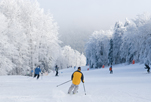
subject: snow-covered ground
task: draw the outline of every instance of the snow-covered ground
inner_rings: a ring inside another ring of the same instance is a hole
[[[124,65],[119,65],[113,66],[113,74],[109,74],[109,68],[107,67],[99,69],[90,69],[88,72],[87,69],[89,67],[82,67],[82,71],[84,75],[85,81],[84,85],[86,90],[86,96],[83,87],[83,83],[80,84],[79,89],[77,94],[73,95],[66,94],[71,84],[71,82],[69,82],[61,86],[57,87],[56,86],[71,79],[71,75],[75,69],[73,68],[68,69],[60,70],[60,74],[58,77],[54,77],[55,73],[52,73],[46,76],[41,77],[38,80],[34,78],[25,76],[0,76],[0,102],[151,102],[151,74],[147,74],[147,72],[145,68],[144,70],[144,65],[137,64],[131,65],[126,65],[122,64]]]

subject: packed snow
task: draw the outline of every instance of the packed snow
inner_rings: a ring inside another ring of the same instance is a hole
[[[71,68],[60,70],[59,71],[59,76],[55,78],[55,72],[49,73],[51,74],[41,76],[38,80],[35,78],[27,76],[0,76],[0,102],[151,102],[151,74],[148,74],[146,70],[142,64],[133,64],[129,65],[122,64],[113,66],[113,74],[109,74],[109,67],[105,65],[105,68],[93,69],[87,70],[88,66],[82,67],[82,71],[84,75],[85,83],[80,83],[78,93],[73,95],[74,94],[67,94],[67,92],[72,82],[71,81],[58,87],[55,87],[58,85],[67,81],[71,79],[71,74],[77,69]],[[86,90],[85,92],[84,90],[84,85]]]

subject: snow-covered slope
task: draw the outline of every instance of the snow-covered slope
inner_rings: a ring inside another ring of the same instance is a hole
[[[99,69],[91,69],[87,71],[88,66],[82,67],[82,71],[84,75],[85,80],[86,96],[83,87],[83,83],[80,84],[79,89],[77,94],[73,95],[66,94],[71,84],[71,82],[69,82],[65,84],[58,87],[55,87],[58,85],[71,79],[71,75],[76,69],[73,68],[61,70],[59,72],[60,75],[58,77],[54,77],[55,73],[52,73],[46,76],[42,76],[38,80],[34,78],[25,76],[0,76],[0,102],[151,102],[151,74],[147,74],[147,72],[145,68],[144,70],[144,65],[137,64],[131,65],[126,65],[122,64],[124,65],[119,65],[113,66],[113,74],[109,74],[109,67],[107,67]]]

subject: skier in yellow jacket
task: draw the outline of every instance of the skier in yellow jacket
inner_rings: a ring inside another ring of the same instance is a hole
[[[70,94],[72,90],[73,90],[73,94],[75,94],[77,92],[80,82],[82,81],[84,83],[84,76],[83,76],[83,73],[81,72],[81,67],[78,67],[78,70],[74,72],[71,77],[71,80],[72,80],[72,85],[70,87],[68,91],[68,94]],[[74,89],[74,90],[73,89]]]

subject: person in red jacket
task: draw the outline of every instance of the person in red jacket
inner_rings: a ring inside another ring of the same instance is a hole
[[[112,66],[109,68],[110,74],[112,74],[113,73]]]

